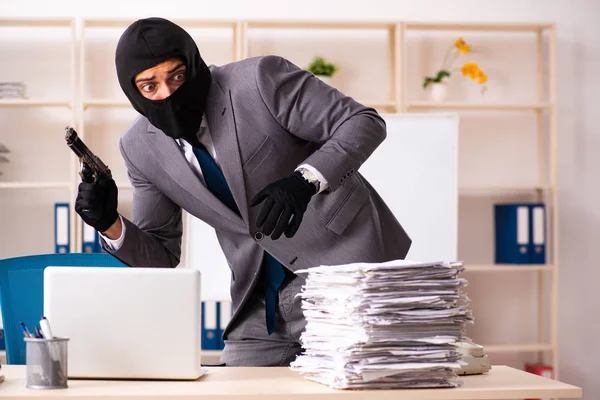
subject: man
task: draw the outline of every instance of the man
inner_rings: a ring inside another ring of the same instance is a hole
[[[226,344],[221,360],[227,365],[288,365],[302,349],[298,341],[306,323],[297,296],[305,280],[293,272],[313,266],[354,262],[379,262],[406,257],[411,241],[392,213],[358,170],[386,136],[385,123],[375,111],[358,103],[281,57],[269,56],[252,58],[218,67],[206,67],[192,38],[180,27],[160,17],[139,20],[125,30],[116,48],[116,66],[119,83],[134,108],[141,114],[120,140],[120,148],[134,189],[132,222],[117,214],[117,189],[112,179],[94,184],[81,183],[75,207],[85,222],[102,233],[104,248],[131,267],[176,267],[180,261],[183,209],[213,226],[232,273],[231,292],[234,314],[223,335]],[[82,212],[89,208],[98,218],[91,218]]]

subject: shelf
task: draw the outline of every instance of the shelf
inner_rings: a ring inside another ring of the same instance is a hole
[[[0,182],[0,189],[57,189],[67,189],[71,188],[71,183],[67,182]]]
[[[546,22],[534,23],[486,23],[456,22],[406,22],[405,25],[406,30],[436,31],[451,30],[489,31],[500,32],[537,32],[544,29],[551,29],[555,24]]]
[[[21,107],[42,107],[46,106],[61,107],[66,107],[71,108],[72,106],[70,100],[54,100],[32,99],[13,99],[5,98],[0,100],[0,106]]]
[[[0,19],[0,27],[70,27],[73,20],[68,18],[38,18],[4,17]]]
[[[131,103],[127,99],[121,100],[116,100],[94,99],[84,100],[83,105],[84,109],[91,107],[131,107]]]
[[[249,20],[247,23],[249,28],[275,28],[298,29],[388,29],[392,28],[398,24],[397,22],[385,21],[377,22],[355,21],[292,21],[294,20],[287,21]]]
[[[390,109],[395,111],[397,107],[396,103],[393,101],[361,101],[359,100],[358,102],[368,107],[371,107],[377,109]]]
[[[95,107],[131,107],[130,101],[126,100],[89,99],[83,102],[84,109]],[[379,109],[396,109],[396,103],[393,101],[360,101],[358,102],[368,107]]]
[[[535,111],[548,109],[550,108],[550,104],[507,103],[471,103],[449,102],[430,102],[424,101],[422,102],[412,102],[408,103],[407,108],[410,110],[426,109],[437,110],[454,110],[477,111]]]
[[[204,20],[168,19],[178,25],[186,27],[205,28],[233,28],[237,22],[233,20]],[[121,27],[125,28],[137,20],[138,19],[110,19],[94,18],[92,19],[84,19],[83,21],[85,28],[93,27],[100,28]]]
[[[554,347],[550,344],[540,343],[518,343],[516,344],[508,344],[486,345],[482,345],[485,353],[499,353],[522,352],[529,352],[552,351]]]
[[[532,265],[530,264],[517,265],[513,264],[465,264],[465,272],[498,272],[502,273],[509,272],[532,272],[536,271],[545,272],[551,272],[553,269],[553,265],[549,264]]]
[[[459,189],[460,192],[476,191],[485,192],[503,192],[526,191],[552,191],[555,187],[548,185],[520,185],[492,186],[482,185],[480,186],[460,186]]]

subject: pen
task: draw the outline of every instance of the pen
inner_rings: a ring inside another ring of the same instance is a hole
[[[63,373],[57,350],[53,343],[47,342],[48,346],[49,354],[53,361],[52,371],[54,371],[52,375],[51,374],[53,380],[61,381],[66,379]],[[50,328],[49,322],[44,315],[41,319],[39,324],[43,338],[49,340],[54,338],[52,332]]]
[[[39,327],[37,326],[35,326],[36,333],[36,337],[39,338],[44,338],[44,337]]]
[[[52,331],[51,331],[49,323],[45,316],[44,315],[40,321],[40,325],[42,333],[44,338],[49,339],[53,339]]]
[[[42,336],[45,339],[49,340],[54,339],[49,323],[49,322],[44,315],[40,321],[40,325]],[[54,346],[50,343],[48,343],[50,354],[54,361],[58,361],[58,354]]]
[[[29,338],[31,338],[31,335],[28,330],[24,322],[20,322],[20,326],[23,333],[24,337]]]

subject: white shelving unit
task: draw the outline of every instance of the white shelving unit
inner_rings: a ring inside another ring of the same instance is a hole
[[[460,112],[512,112],[535,113],[537,122],[537,170],[538,182],[534,185],[501,187],[491,186],[460,187],[461,197],[476,193],[480,195],[493,194],[500,192],[533,193],[537,201],[546,203],[547,208],[547,265],[471,265],[467,263],[466,271],[470,273],[503,274],[516,274],[533,273],[537,274],[537,297],[538,301],[537,322],[538,339],[536,343],[489,344],[481,343],[488,353],[529,352],[537,352],[539,361],[543,360],[544,353],[549,354],[555,377],[558,377],[557,365],[558,361],[557,315],[558,311],[558,239],[557,230],[558,212],[556,182],[556,140],[557,136],[556,113],[556,29],[554,24],[546,23],[449,23],[405,22],[403,26],[402,38],[406,38],[408,32],[413,31],[444,32],[452,31],[463,35],[469,32],[483,32],[500,35],[525,33],[534,35],[536,46],[536,82],[537,100],[532,103],[471,103],[414,101],[408,100],[408,94],[404,90],[401,111],[435,111],[448,110]],[[545,300],[544,279],[547,274],[550,279],[549,336],[546,335],[545,307],[549,304]],[[406,46],[401,46],[403,64],[401,70],[403,87],[407,87],[408,79],[406,72],[408,60]],[[544,59],[544,35],[547,36],[548,58]],[[543,126],[545,112],[549,122],[549,128],[545,132]],[[546,88],[549,95],[543,95]]]
[[[30,30],[35,29],[65,29],[70,31],[71,40],[71,56],[67,65],[71,74],[71,98],[57,99],[31,98],[23,99],[0,99],[0,107],[5,108],[11,107],[30,108],[50,107],[67,108],[71,111],[71,115],[70,124],[74,124],[77,118],[75,111],[76,98],[75,93],[77,64],[76,49],[76,20],[73,18],[10,18],[2,17],[0,20],[0,28],[17,28]],[[70,199],[71,209],[73,209],[76,196],[76,175],[77,163],[73,160],[70,176],[73,177],[71,181],[29,182],[21,182],[17,181],[9,182],[0,182],[0,190],[31,189],[66,189],[70,190]],[[70,235],[71,244],[76,239],[75,223],[74,218],[71,218]],[[40,63],[40,74],[42,71],[42,63]]]
[[[531,352],[550,355],[556,376],[558,357],[557,320],[558,298],[558,257],[556,167],[556,27],[549,23],[437,23],[413,21],[345,22],[341,21],[227,20],[216,21],[187,19],[173,21],[186,28],[226,29],[232,34],[231,61],[241,60],[252,55],[250,37],[254,29],[269,30],[330,30],[377,31],[384,32],[387,42],[387,75],[389,91],[381,94],[381,98],[357,99],[364,104],[385,112],[410,112],[449,111],[492,114],[504,113],[533,114],[537,117],[537,182],[530,184],[508,184],[464,185],[460,187],[461,199],[473,196],[491,196],[501,194],[530,194],[547,205],[547,265],[506,265],[467,263],[467,273],[493,277],[499,274],[536,274],[538,283],[537,341],[530,343],[482,343],[488,353],[508,353]],[[535,101],[527,102],[434,102],[411,99],[408,89],[410,79],[408,72],[411,61],[407,54],[409,33],[460,32],[476,32],[496,35],[511,34],[529,34],[534,36],[537,52],[530,57],[535,57],[537,94]],[[76,22],[72,19],[6,19],[0,19],[0,26],[39,27],[60,27],[72,30],[74,42],[71,64],[73,75],[73,97],[68,99],[0,100],[0,107],[70,107],[73,115],[72,123],[85,142],[87,133],[84,115],[92,109],[130,109],[130,105],[125,98],[104,98],[87,95],[85,90],[89,77],[84,64],[89,50],[86,44],[88,31],[95,29],[113,28],[122,30],[133,20],[115,19],[81,19]],[[60,188],[70,188],[73,203],[78,185],[77,164],[74,159],[70,182],[0,182],[0,190]],[[74,250],[80,252],[81,246],[79,219],[72,210],[71,243],[75,243]],[[543,282],[546,277],[550,279],[550,293],[545,292]],[[119,189],[131,189],[129,182],[118,181]],[[547,46],[548,58],[544,58],[543,45]],[[542,128],[545,118],[549,120],[547,129]],[[547,335],[544,327],[549,322],[550,328]],[[544,316],[547,305],[549,321]],[[546,294],[550,299],[549,303],[545,300]]]

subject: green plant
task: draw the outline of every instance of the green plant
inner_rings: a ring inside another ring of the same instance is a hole
[[[311,72],[315,75],[327,76],[331,77],[339,70],[338,66],[332,63],[327,61],[322,57],[316,56],[308,66],[307,70]]]

